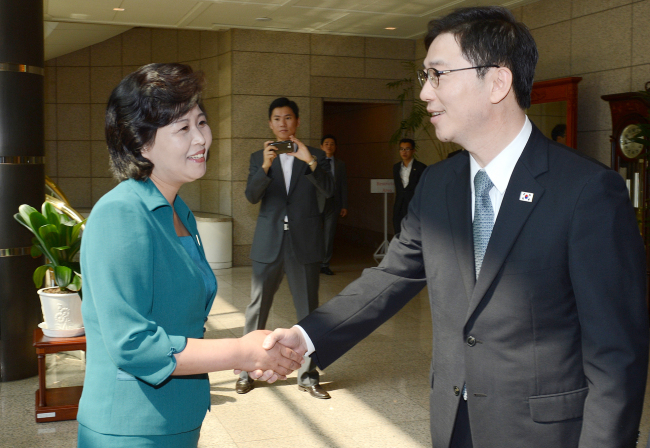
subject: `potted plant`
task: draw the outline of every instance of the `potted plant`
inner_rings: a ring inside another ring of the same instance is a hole
[[[42,213],[25,203],[19,207],[19,212],[13,217],[34,235],[32,239],[31,255],[35,258],[45,256],[46,263],[36,269],[33,275],[33,281],[40,297],[44,320],[42,327],[46,336],[70,336],[83,334],[83,324],[81,316],[81,279],[79,262],[75,258],[79,251],[81,243],[81,231],[85,221],[77,222],[58,212],[50,202],[43,202]],[[47,271],[51,272],[55,286],[41,288]]]

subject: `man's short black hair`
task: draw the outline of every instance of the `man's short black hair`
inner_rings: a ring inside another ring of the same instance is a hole
[[[299,108],[295,102],[285,97],[281,97],[276,99],[270,104],[269,109],[268,115],[270,120],[274,109],[279,108],[285,107],[287,106],[291,108],[296,118],[299,118]]]
[[[399,144],[404,143],[408,143],[410,144],[412,149],[414,150],[416,149],[416,145],[414,140],[409,138],[402,138],[399,142]]]
[[[557,141],[558,137],[566,137],[566,124],[557,124],[552,130],[551,134],[552,138],[552,140]]]
[[[522,23],[517,21],[511,12],[505,8],[496,6],[488,7],[461,8],[442,18],[433,20],[428,24],[429,31],[424,40],[427,51],[436,37],[442,34],[449,33],[455,37],[463,56],[473,66],[486,66],[495,65],[509,68],[513,75],[513,88],[517,102],[522,109],[530,108],[530,98],[538,54],[535,42],[528,28]],[[477,69],[477,76],[482,79],[490,68]]]
[[[320,144],[322,145],[327,138],[334,140],[335,144],[337,144],[337,142],[336,137],[332,134],[327,134],[322,137],[321,142]]]

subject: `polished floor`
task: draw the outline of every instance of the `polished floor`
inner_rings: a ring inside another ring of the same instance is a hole
[[[423,291],[394,317],[321,374],[321,383],[332,396],[332,400],[318,400],[297,389],[295,374],[287,380],[270,385],[257,384],[257,388],[245,395],[235,394],[234,387],[236,377],[231,371],[210,374],[212,406],[203,423],[199,447],[241,448],[335,448],[430,447],[427,381],[431,346],[431,325],[427,294]],[[76,446],[77,421],[35,424],[34,419],[34,392],[38,386],[37,378],[0,384],[0,448],[67,448]],[[244,311],[249,301],[251,268],[241,267],[216,271],[219,289],[208,323],[207,337],[220,338],[240,336],[244,321]],[[335,276],[321,275],[320,303],[327,301],[361,274],[362,269],[375,265],[371,249],[338,244],[332,266]],[[78,353],[48,354],[48,388],[83,384],[83,362]],[[284,327],[295,324],[295,312],[285,279],[276,297],[267,328]],[[639,446],[645,447],[650,425],[650,399],[646,399]]]

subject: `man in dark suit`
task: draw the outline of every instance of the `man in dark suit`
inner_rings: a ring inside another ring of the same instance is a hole
[[[290,330],[277,330],[265,339],[266,349],[278,341],[308,352],[321,368],[327,366],[392,316],[426,285],[432,312],[433,346],[430,376],[431,435],[434,447],[612,448],[634,447],[643,403],[648,363],[648,315],[645,299],[645,253],[628,192],[620,175],[607,167],[545,137],[526,117],[538,54],[531,32],[504,7],[464,8],[430,23],[425,42],[428,53],[418,77],[423,87],[419,97],[425,101],[439,140],[459,143],[466,151],[429,167],[422,176],[399,235],[378,267],[366,270],[357,281]]]
[[[328,160],[335,186],[334,196],[325,200],[323,207],[324,233],[324,245],[325,255],[321,265],[321,273],[328,275],[334,275],[329,266],[333,253],[334,239],[338,218],[347,216],[348,211],[347,200],[347,177],[346,166],[344,162],[338,158],[334,157],[337,143],[335,136],[331,134],[327,134],[321,138],[321,148],[325,153]]]
[[[244,334],[265,327],[274,296],[286,272],[298,319],[304,318],[318,306],[319,266],[323,259],[323,239],[322,220],[317,201],[317,192],[326,198],[333,195],[333,182],[324,152],[316,148],[307,147],[294,136],[299,125],[299,110],[296,103],[286,98],[278,98],[272,102],[269,108],[269,125],[278,141],[291,141],[294,152],[278,154],[272,141],[265,142],[264,149],[251,154],[248,180],[245,195],[252,204],[261,203],[251,251],[252,267],[251,302],[246,310]],[[298,371],[298,387],[317,398],[331,398],[319,384],[319,377],[314,360],[307,360]],[[236,384],[236,392],[242,394],[253,390],[253,380],[247,372],[242,372]]]
[[[402,160],[393,166],[393,172],[396,196],[393,211],[393,219],[394,233],[399,234],[402,220],[407,215],[409,203],[413,197],[415,189],[424,170],[426,165],[414,159],[414,154],[416,149],[414,140],[407,138],[403,138],[399,143],[399,152]]]

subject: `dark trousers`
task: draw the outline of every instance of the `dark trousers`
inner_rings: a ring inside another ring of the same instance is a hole
[[[473,448],[467,402],[461,398],[458,410],[450,444],[450,448]]]
[[[324,229],[324,235],[325,257],[320,267],[328,267],[333,254],[333,247],[338,217],[340,213],[340,209],[337,210],[334,203],[334,198],[327,198],[323,213]]]
[[[404,217],[407,215],[408,211],[409,201],[402,199],[400,204],[398,207],[398,200],[396,200],[396,203],[393,209],[393,225],[395,234],[401,233],[401,223]]]
[[[277,291],[286,272],[286,274],[296,310],[297,319],[301,320],[318,307],[319,269],[319,262],[303,264],[298,261],[293,249],[289,232],[285,231],[283,235],[282,247],[278,258],[271,263],[252,262],[251,301],[246,310],[245,319],[244,334],[256,330],[265,328],[273,301],[274,295]],[[318,385],[319,376],[315,362],[309,356],[298,371],[298,384],[304,386]],[[247,372],[242,372],[240,378],[248,378]]]

